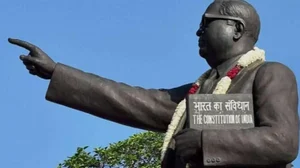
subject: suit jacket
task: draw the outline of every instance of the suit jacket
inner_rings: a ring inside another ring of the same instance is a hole
[[[229,168],[233,167],[248,168],[254,167],[273,168],[286,168],[297,157],[299,136],[298,103],[297,86],[295,77],[292,71],[282,64],[273,62],[267,62],[262,65],[254,64],[242,70],[239,74],[233,81],[228,93],[253,93],[255,117],[255,128],[240,130],[202,130],[202,158],[199,158],[203,163],[192,167],[224,167]],[[112,121],[129,126],[138,128],[160,132],[165,132],[177,105],[185,96],[191,86],[191,83],[170,89],[146,89],[139,87],[134,87],[98,76],[58,63],[56,66],[46,94],[46,99],[53,102],[75,109]]]

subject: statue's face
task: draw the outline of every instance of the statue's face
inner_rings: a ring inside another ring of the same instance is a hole
[[[234,21],[239,20],[237,21],[244,22],[241,19],[228,16],[224,16],[219,14],[219,10],[220,4],[218,3],[212,3],[207,9],[203,15],[199,30],[197,31],[197,35],[199,38],[199,54],[204,58],[205,58],[210,65],[214,65],[217,64],[224,59],[220,53],[225,53],[234,45],[234,41],[235,27]]]

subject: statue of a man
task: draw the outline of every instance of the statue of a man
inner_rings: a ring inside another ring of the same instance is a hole
[[[189,163],[191,168],[208,167],[224,167],[229,168],[233,167],[248,168],[252,167],[277,168],[283,168],[290,167],[290,163],[298,156],[299,129],[297,84],[293,72],[287,67],[280,63],[263,61],[264,52],[255,47],[260,31],[260,19],[255,9],[249,4],[242,0],[221,0],[212,2],[203,15],[200,27],[196,34],[199,38],[199,53],[207,62],[211,68],[203,77],[199,87],[192,83],[169,89],[146,89],[139,87],[134,87],[79,70],[61,63],[54,62],[47,54],[37,47],[27,42],[16,39],[9,39],[10,43],[26,48],[30,51],[28,55],[20,55],[21,59],[31,74],[51,81],[46,94],[46,99],[53,102],[122,124],[142,129],[160,132],[167,132],[169,123],[173,121],[172,117],[180,103],[185,97],[191,88],[200,93],[219,93],[223,94],[230,93],[249,93],[253,95],[255,122],[255,127],[247,129],[211,130],[200,130],[188,129],[184,126],[170,138],[175,141],[174,148],[169,148],[164,154],[162,165],[165,168],[180,167],[180,163]]]

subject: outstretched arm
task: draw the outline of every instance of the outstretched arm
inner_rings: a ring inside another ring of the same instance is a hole
[[[204,166],[220,166],[224,165],[228,166],[235,165],[235,166],[242,165],[252,166],[275,165],[284,165],[290,163],[296,158],[298,153],[299,131],[298,104],[298,94],[296,80],[294,74],[284,65],[277,63],[267,63],[258,70],[254,83],[253,94],[254,98],[255,116],[256,127],[251,129],[237,130],[203,130],[202,135],[202,143],[204,162]]]
[[[44,79],[51,79],[49,87],[46,96],[47,100],[85,112],[109,120],[122,124],[143,129],[165,132],[175,109],[178,103],[183,99],[190,88],[191,84],[184,85],[173,89],[144,89],[140,87],[132,87],[123,83],[117,83],[117,82],[76,69],[69,66],[54,62],[46,53],[36,46],[25,41],[10,38],[8,41],[13,44],[20,46],[30,51],[28,55],[21,55],[20,58],[28,70],[30,74],[38,76]]]

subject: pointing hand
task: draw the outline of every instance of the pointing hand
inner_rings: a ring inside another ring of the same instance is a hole
[[[51,79],[56,63],[44,52],[41,49],[34,45],[22,40],[9,38],[8,41],[12,44],[22,47],[30,51],[28,55],[21,55],[20,58],[23,62],[30,74],[39,76],[40,77],[44,79]]]

